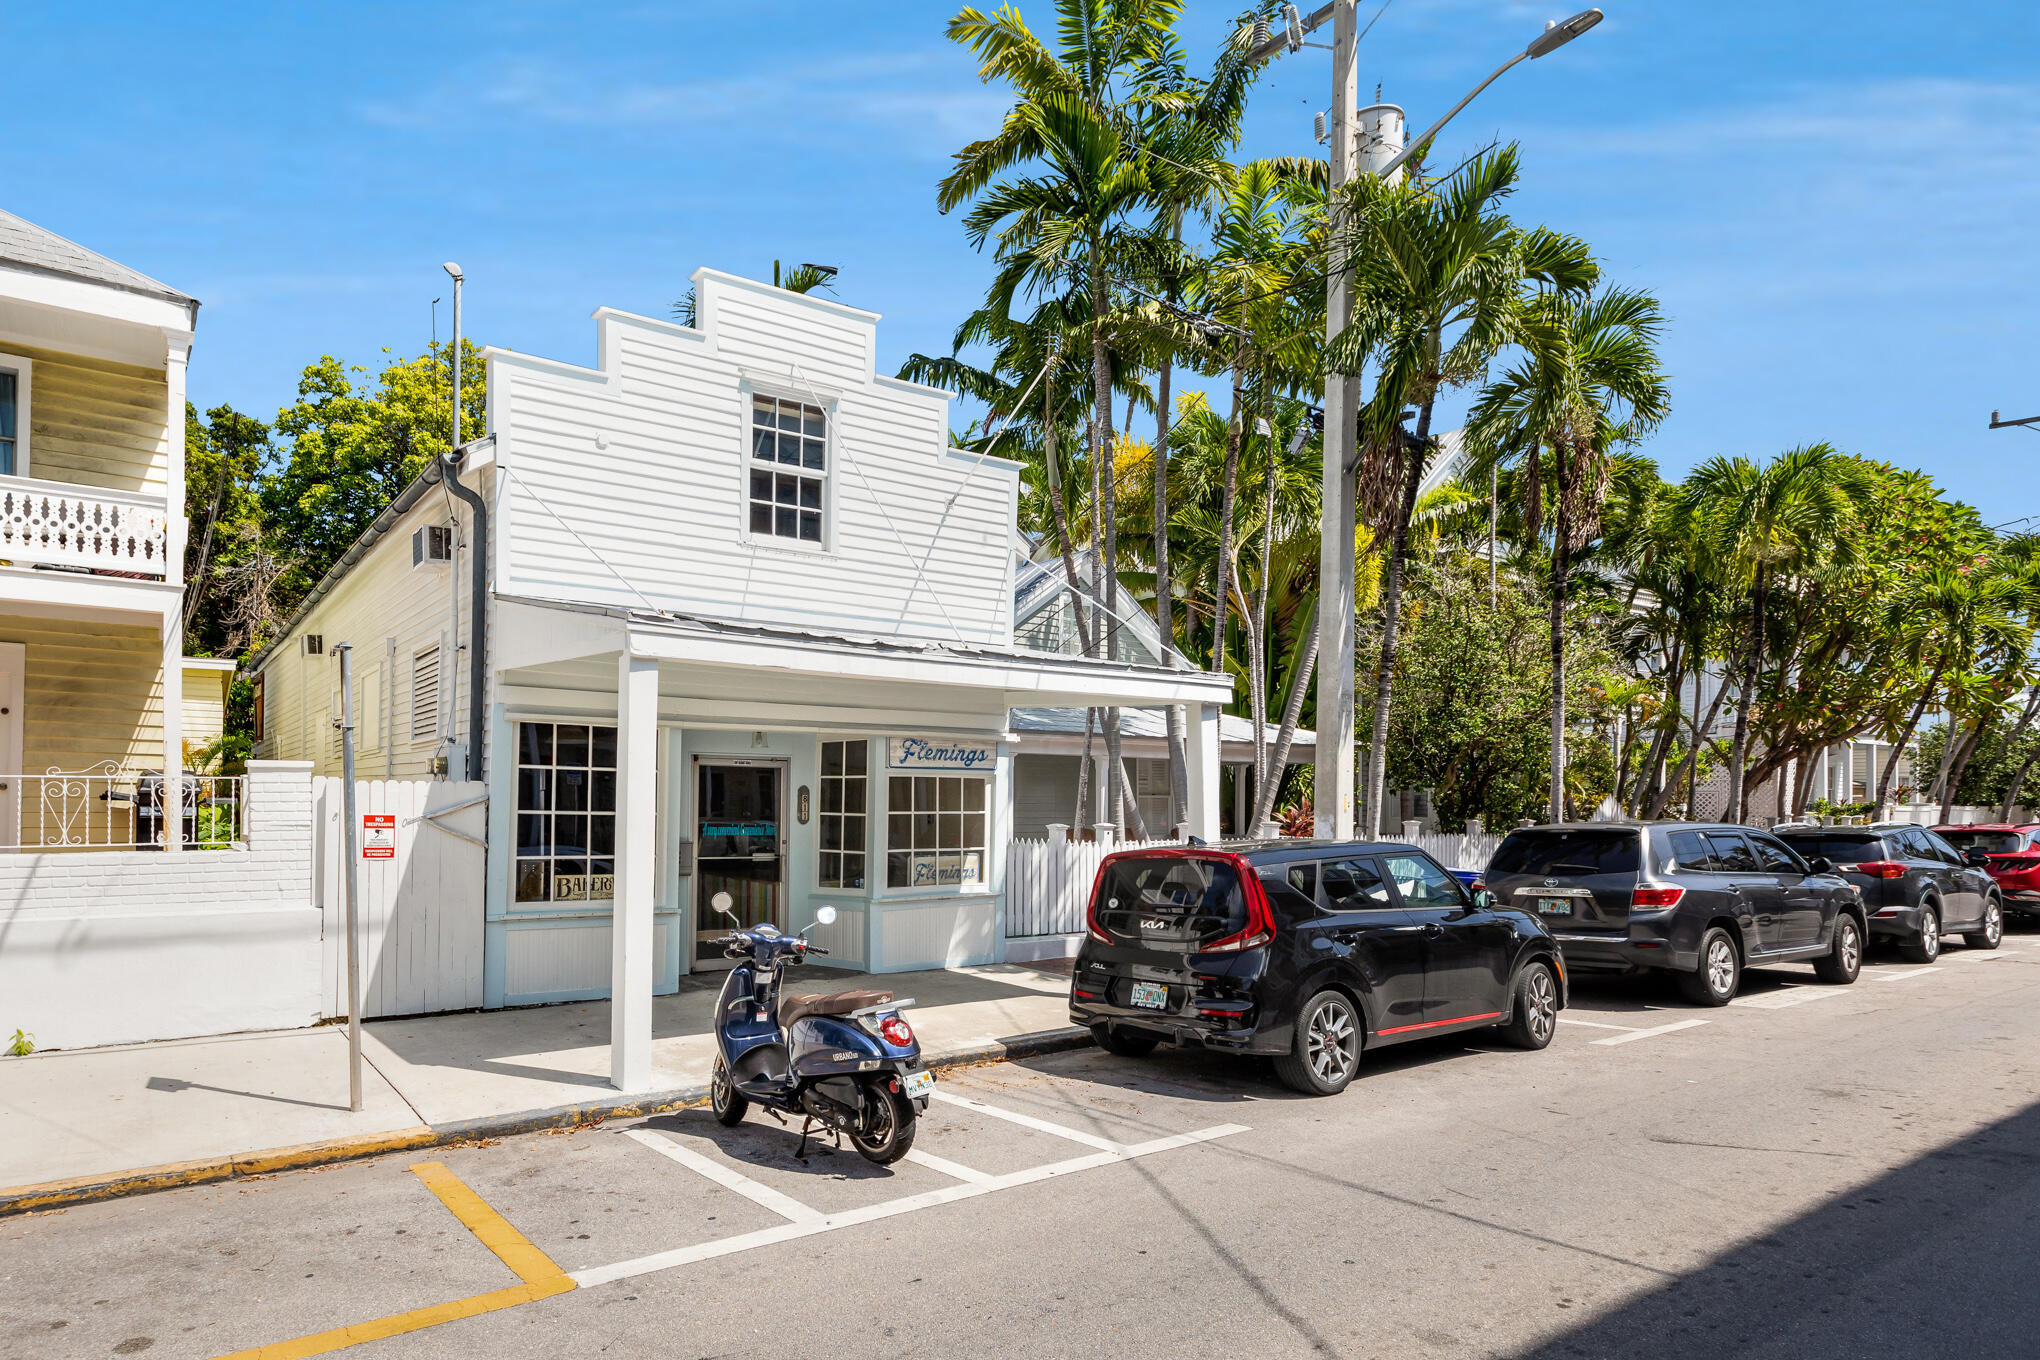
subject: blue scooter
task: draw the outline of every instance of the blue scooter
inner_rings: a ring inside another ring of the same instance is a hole
[[[766,923],[747,930],[739,927],[719,940],[725,956],[737,961],[720,991],[716,1015],[717,1059],[710,1084],[714,1116],[727,1127],[739,1123],[753,1102],[784,1124],[783,1114],[804,1117],[799,1155],[805,1154],[810,1131],[818,1124],[840,1138],[846,1134],[863,1157],[882,1166],[904,1157],[914,1142],[917,1116],[927,1108],[934,1075],[922,1068],[918,1042],[899,1011],[913,1002],[896,1000],[891,992],[870,990],[779,996],[783,971],[787,965],[828,951]],[[729,893],[717,892],[711,899],[712,908],[736,921]],[[823,905],[816,913],[816,925],[829,925],[837,918],[834,907]]]

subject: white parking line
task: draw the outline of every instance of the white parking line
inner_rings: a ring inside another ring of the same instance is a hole
[[[1137,1158],[1247,1131],[1246,1125],[1224,1124],[1130,1145],[1118,1145],[1088,1155],[837,1213],[771,1227],[746,1234],[570,1273],[570,1278],[584,1288],[729,1255],[759,1247],[865,1223]]]
[[[623,1130],[627,1136],[677,1162],[797,1224],[815,1224],[824,1218],[821,1212],[688,1148],[682,1146],[658,1131],[639,1128]]]
[[[1833,998],[1843,994],[1840,990],[1806,987],[1784,989],[1769,994],[1738,997],[1730,1002],[1729,1006],[1771,1010],[1787,1008]]]
[[[955,1179],[973,1184],[990,1185],[996,1182],[997,1176],[938,1157],[915,1148],[906,1154],[905,1159]]]
[[[1916,979],[1941,971],[1941,965],[1899,970],[1881,971],[1876,980],[1890,982]]]
[[[1710,1022],[1696,1019],[1689,1019],[1647,1029],[1638,1030],[1604,1039],[1592,1040],[1593,1044],[1606,1046],[1624,1044],[1705,1025]]]
[[[1557,1018],[1562,1023],[1602,1029],[1630,1032],[1634,1032],[1635,1027],[1583,1020],[1570,1016],[1562,1015]]]
[[[933,1099],[966,1108],[1042,1132],[1048,1133],[1102,1150],[1115,1150],[1122,1145],[1105,1138],[1021,1113],[1002,1109],[971,1098],[958,1095],[938,1089],[932,1092]]]

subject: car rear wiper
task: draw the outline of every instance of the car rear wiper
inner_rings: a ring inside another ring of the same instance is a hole
[[[1567,872],[1593,874],[1601,872],[1597,866],[1586,864],[1561,862],[1550,865],[1546,872]]]

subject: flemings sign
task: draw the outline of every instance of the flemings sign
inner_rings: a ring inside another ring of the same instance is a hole
[[[989,772],[995,765],[997,747],[993,744],[971,744],[942,739],[928,739],[913,737],[894,737],[888,741],[888,765],[891,770],[934,772]]]

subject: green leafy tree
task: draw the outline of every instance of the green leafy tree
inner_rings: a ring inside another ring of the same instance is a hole
[[[347,365],[330,355],[307,367],[300,378],[297,401],[279,412],[273,432],[283,443],[280,468],[261,487],[262,513],[272,541],[291,550],[274,586],[277,607],[286,615],[415,476],[451,448],[451,347],[445,344],[415,358],[390,360],[371,380],[367,367]],[[486,418],[485,368],[477,347],[464,340],[462,362],[462,440],[479,437]]]

